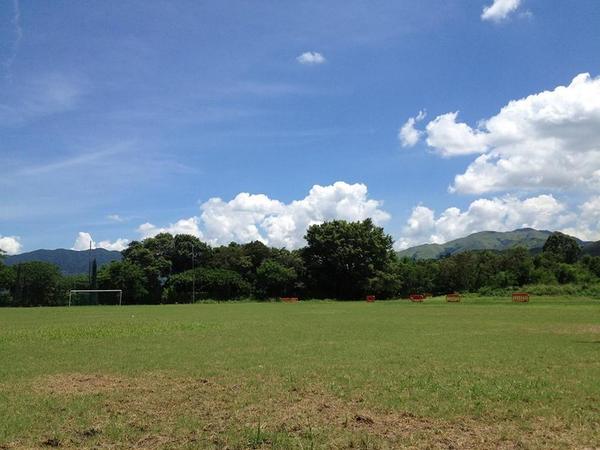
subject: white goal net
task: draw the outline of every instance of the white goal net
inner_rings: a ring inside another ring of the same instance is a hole
[[[68,306],[83,305],[122,305],[122,290],[118,290],[116,289],[112,290],[70,290],[69,295]]]

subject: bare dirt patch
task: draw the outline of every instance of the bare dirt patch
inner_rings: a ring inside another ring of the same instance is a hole
[[[341,399],[319,386],[303,386],[286,389],[280,380],[265,380],[252,382],[169,376],[160,372],[132,378],[95,374],[62,374],[42,378],[35,383],[39,395],[58,399],[91,394],[102,395],[102,401],[94,415],[94,422],[85,428],[76,428],[71,420],[65,420],[60,448],[124,447],[133,448],[227,448],[231,449],[254,448],[459,448],[463,449],[488,448],[512,449],[521,448],[588,448],[593,443],[580,440],[581,435],[590,436],[590,430],[581,430],[555,419],[537,418],[499,421],[466,417],[446,420],[415,416],[408,411],[387,411],[368,406],[361,398]],[[38,435],[34,441],[38,444],[52,438]],[[600,427],[598,423],[593,435],[598,436]]]
[[[563,335],[570,335],[593,334],[600,334],[600,324],[580,324],[566,327],[564,326],[558,328],[552,329],[553,333]]]
[[[59,374],[46,377],[36,380],[33,384],[35,390],[40,393],[67,395],[92,394],[124,389],[132,386],[132,380],[120,377],[108,375],[90,374]]]

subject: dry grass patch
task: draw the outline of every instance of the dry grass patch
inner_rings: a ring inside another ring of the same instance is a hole
[[[135,380],[111,375],[89,374],[83,374],[74,373],[70,374],[58,374],[35,380],[32,385],[35,392],[45,394],[70,395],[93,394],[98,394],[118,390],[126,390],[130,388],[135,388],[134,381]]]
[[[82,427],[75,417],[67,416],[58,433],[37,436],[7,445],[8,449],[34,446],[57,446],[63,448],[227,448],[231,449],[254,448],[503,448],[577,448],[593,447],[593,443],[581,441],[580,436],[591,436],[590,430],[581,430],[555,419],[535,418],[495,421],[492,414],[483,420],[465,417],[446,420],[415,416],[407,411],[387,411],[371,407],[360,397],[349,399],[338,398],[321,386],[287,386],[280,380],[266,379],[252,382],[169,376],[163,373],[153,373],[137,377],[124,377],[96,374],[61,374],[41,378],[34,383],[37,395],[67,404],[69,400],[89,396],[101,399],[94,408],[91,422]],[[593,435],[600,436],[599,425]]]

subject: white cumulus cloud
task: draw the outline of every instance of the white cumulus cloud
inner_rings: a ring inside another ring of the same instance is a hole
[[[4,251],[7,255],[12,255],[20,253],[22,249],[22,245],[18,236],[4,236],[0,235],[0,250]]]
[[[419,111],[418,115],[414,117],[410,117],[400,129],[398,135],[398,139],[400,140],[402,147],[412,147],[417,144],[421,137],[424,132],[416,129],[415,125],[426,117],[426,113],[423,111]]]
[[[325,57],[321,53],[308,51],[301,54],[296,59],[300,64],[309,65],[316,65],[325,63],[326,61]]]
[[[457,112],[440,115],[426,125],[427,143],[443,156],[450,156],[480,153],[463,174],[457,175],[451,190],[461,193],[476,194],[495,191],[557,189],[580,189],[596,191],[600,189],[600,78],[593,78],[586,72],[575,77],[570,84],[511,101],[494,116],[480,122],[476,129],[457,121]]]
[[[258,240],[267,243],[268,241],[259,228],[267,218],[283,214],[286,206],[277,200],[273,200],[263,194],[241,193],[227,203],[219,198],[212,198],[200,206],[202,210],[201,218],[208,238],[211,242],[224,244],[232,241],[241,242],[248,242]]]
[[[567,206],[550,195],[541,195],[522,200],[509,195],[500,198],[484,199],[479,199],[472,202],[467,209],[463,211],[455,207],[448,208],[436,217],[434,210],[421,205],[414,208],[400,237],[396,242],[395,247],[401,249],[424,243],[443,243],[475,232],[488,230],[497,231],[508,231],[520,228],[552,229],[552,230],[564,228],[569,224],[577,221],[577,216],[569,211]]]
[[[466,124],[456,122],[458,112],[451,112],[439,116],[427,124],[426,128],[427,132],[427,144],[432,147],[436,148],[441,155],[446,156],[452,156],[483,152],[486,148],[486,134],[478,130],[474,130]]]
[[[148,222],[137,228],[143,238],[153,236],[161,232],[168,232],[174,234],[186,233],[195,235],[214,245],[228,244],[233,241],[243,243],[257,240],[274,247],[298,248],[305,244],[303,237],[308,227],[328,220],[339,219],[351,221],[363,220],[370,217],[379,225],[388,220],[390,215],[382,209],[382,202],[368,198],[367,186],[359,183],[351,184],[340,181],[328,186],[313,185],[306,197],[289,203],[285,203],[262,194],[240,193],[228,201],[218,198],[212,198],[202,204],[200,216],[181,220],[162,229]]]
[[[113,250],[120,251],[124,250],[127,246],[129,242],[127,239],[121,238],[118,239],[113,242],[106,240],[101,241],[97,243],[94,241],[90,233],[86,232],[79,232],[71,249],[79,251],[86,250],[90,249],[90,243],[92,249],[101,248],[108,250]]]
[[[211,199],[202,205],[202,219],[208,239],[214,244],[225,244],[231,241],[244,242],[259,240],[274,247],[285,247],[291,249],[301,247],[305,243],[303,237],[308,227],[328,220],[339,219],[351,221],[363,220],[370,217],[379,224],[389,219],[389,214],[381,209],[382,202],[368,198],[368,191],[366,185],[358,183],[350,184],[343,182],[337,182],[332,185],[326,186],[314,185],[305,198],[286,204],[261,194],[255,195],[244,193],[238,194],[233,200],[226,202],[218,198]]]
[[[119,238],[113,242],[106,240],[101,241],[97,243],[97,248],[103,248],[107,250],[116,251],[121,251],[127,248],[128,244],[129,244],[129,240],[123,238]]]
[[[90,247],[95,248],[95,244],[90,234],[86,232],[79,232],[71,249],[71,250],[75,250],[79,251],[84,250],[88,250]]]
[[[505,19],[519,7],[521,0],[493,0],[492,4],[484,7],[481,15],[481,19],[484,20],[497,22],[501,21]]]
[[[571,235],[576,236],[584,240],[595,241],[600,240],[600,196],[596,196],[589,199],[578,207],[576,217],[578,218],[568,227],[563,229],[564,232]]]
[[[142,239],[155,236],[160,233],[169,233],[174,235],[181,234],[186,234],[202,238],[203,235],[198,226],[198,217],[191,217],[187,219],[182,219],[165,227],[158,227],[150,223],[145,223],[139,226],[138,229]]]

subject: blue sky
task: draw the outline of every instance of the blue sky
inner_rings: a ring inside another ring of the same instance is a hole
[[[397,248],[424,242],[440,242],[473,231],[534,226],[568,231],[588,239],[600,239],[595,210],[600,204],[600,94],[600,2],[593,0],[476,0],[249,2],[146,1],[102,2],[6,0],[0,7],[0,247],[12,253],[40,248],[79,248],[89,234],[99,246],[113,248],[160,231],[191,232],[214,244],[258,238],[272,245],[298,247],[306,225],[332,218],[358,219],[373,215],[397,241]],[[427,116],[414,124],[415,140],[408,143],[398,134],[401,127],[422,110]],[[507,135],[507,122],[529,124],[526,133]],[[500,109],[521,98],[517,111],[506,120]],[[569,142],[573,134],[588,136],[585,141]],[[490,17],[481,17],[485,7],[494,7]],[[590,76],[572,84],[574,77],[587,72]],[[524,98],[545,92],[538,101]],[[480,157],[495,161],[483,167]]]

